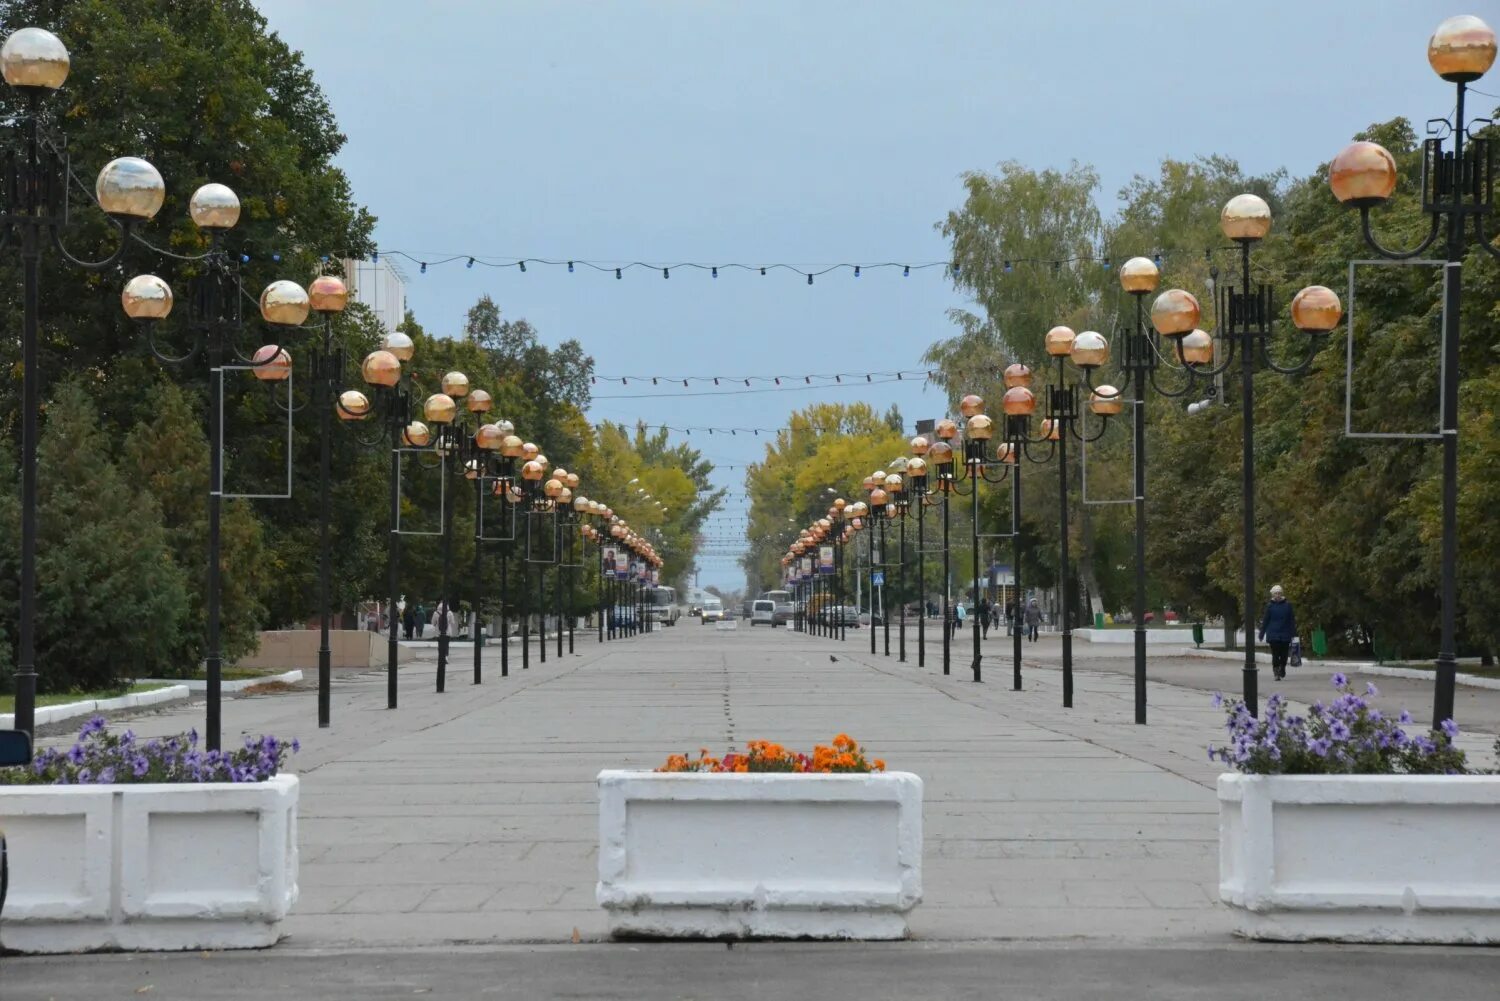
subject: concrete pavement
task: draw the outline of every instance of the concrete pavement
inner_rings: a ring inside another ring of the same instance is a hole
[[[291,983],[317,969],[327,997],[387,997],[376,954],[345,958],[343,950],[444,950],[454,961],[409,959],[435,992],[481,981],[489,961],[467,958],[476,945],[519,979],[492,976],[498,997],[532,977],[576,985],[583,996],[650,997],[653,947],[599,945],[606,924],[593,899],[597,829],[594,775],[604,767],[655,767],[672,751],[721,750],[763,737],[806,749],[846,730],[895,769],[916,771],[926,781],[924,902],[911,916],[916,945],[889,951],[684,951],[668,946],[659,955],[682,967],[682,996],[761,997],[801,969],[815,984],[824,969],[844,969],[866,997],[892,997],[877,970],[952,970],[943,995],[924,977],[924,996],[977,996],[998,969],[1036,970],[1014,982],[1038,997],[1091,997],[1108,962],[1070,958],[1048,981],[1046,944],[1086,943],[1160,985],[1166,946],[1243,972],[1248,992],[1263,948],[1233,944],[1217,895],[1217,805],[1205,745],[1223,732],[1206,691],[1237,684],[1238,665],[1153,657],[1150,690],[1151,726],[1133,725],[1128,657],[1078,647],[1076,708],[1062,710],[1054,642],[1029,646],[1023,691],[1010,690],[1009,646],[991,636],[982,686],[968,681],[967,641],[955,648],[953,676],[941,676],[935,642],[922,670],[910,635],[908,664],[868,652],[867,634],[852,631],[846,643],[776,629],[721,631],[688,625],[602,646],[580,633],[576,653],[522,670],[513,650],[511,677],[499,677],[498,649],[485,652],[485,684],[472,686],[469,656],[450,664],[446,693],[434,694],[434,652],[401,667],[399,711],[386,711],[383,673],[339,674],[334,683],[334,727],[316,729],[314,688],[225,702],[226,745],[242,733],[300,737],[302,898],[285,925],[289,937],[269,956],[216,958],[224,985],[186,960],[79,960],[78,969],[168,971],[189,997],[241,997],[247,983]],[[83,984],[67,962],[7,959],[0,984],[32,983],[40,996],[68,997]],[[201,725],[201,703],[131,716],[136,732],[155,736]],[[1470,964],[1422,960],[1427,951],[1388,954],[1392,976],[1450,967],[1461,986]],[[764,957],[756,972],[726,988],[715,971],[745,955]],[[1331,983],[1317,951],[1283,952],[1309,972],[1307,983]],[[510,948],[507,943],[574,943],[574,955]],[[597,987],[617,970],[631,984],[614,993]],[[1307,679],[1310,697],[1321,697],[1327,680]],[[817,956],[860,957],[833,965]]]

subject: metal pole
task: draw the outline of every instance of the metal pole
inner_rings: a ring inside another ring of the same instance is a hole
[[[398,659],[397,615],[400,540],[399,525],[400,497],[399,493],[400,461],[400,452],[393,442],[390,459],[389,485],[390,489],[388,518],[389,524],[388,557],[388,603],[390,611],[391,626],[387,647],[387,709],[397,709],[397,681]],[[395,440],[399,440],[399,432],[392,421]]]
[[[1021,450],[1023,442],[1014,439],[1011,444],[1011,457],[1015,460],[1012,468],[1013,482],[1012,498],[1013,552],[1013,606],[1015,610],[1010,623],[1013,634],[1013,690],[1022,691],[1022,635],[1021,624],[1024,619],[1020,570],[1021,562],[1021,471],[1022,459]]]
[[[1465,246],[1465,214],[1455,208],[1448,217],[1443,340],[1445,364],[1442,389],[1443,435],[1441,577],[1441,635],[1434,693],[1433,728],[1454,717],[1456,678],[1456,600],[1459,372],[1460,368],[1460,326]],[[1465,83],[1458,82],[1454,120],[1454,167],[1460,173],[1474,169],[1464,167],[1465,110]],[[1464,198],[1461,187],[1454,191],[1455,205]],[[1478,192],[1475,201],[1483,200],[1483,192]],[[1473,184],[1487,183],[1476,178]]]
[[[919,498],[917,510],[918,534],[918,610],[919,614],[918,625],[918,667],[925,667],[925,622],[926,614],[924,517],[925,493]]]
[[[1146,663],[1147,637],[1145,625],[1146,595],[1145,561],[1146,543],[1145,480],[1146,367],[1140,363],[1134,373],[1134,503],[1135,525],[1134,662],[1134,693],[1135,723],[1143,725],[1147,722]],[[1137,361],[1142,362],[1146,359],[1142,319],[1143,296],[1136,295],[1136,337]]]
[[[546,600],[545,582],[546,572],[546,564],[539,565],[537,595],[539,650],[539,663],[545,664],[547,657],[547,635],[545,626]]]
[[[951,481],[946,482],[939,480],[943,487],[942,507],[943,511],[943,586],[942,625],[943,647],[942,666],[944,675],[950,675],[951,636],[950,617],[950,583],[951,579],[950,556],[950,519],[949,514]]]
[[[522,559],[522,576],[520,592],[520,598],[522,653],[522,670],[528,670],[530,657],[530,618],[529,614],[530,596],[529,580],[530,564],[528,560]]]
[[[473,649],[473,684],[478,685],[482,683],[483,611],[482,514],[484,479],[482,474],[484,459],[476,455],[477,473],[475,480],[475,515],[473,585],[474,589],[473,606],[474,623],[472,635]]]
[[[438,664],[436,679],[436,692],[440,694],[445,691],[446,673],[450,639],[449,630],[449,619],[452,611],[451,578],[452,495],[454,491],[445,489],[443,503],[444,511],[443,516],[441,592],[439,607]],[[450,426],[439,429],[439,435],[448,435],[447,452],[441,474],[446,477],[449,472],[446,466],[446,458],[457,457],[456,440],[456,429]]]
[[[1242,257],[1242,291],[1244,307],[1241,319],[1242,330],[1238,332],[1241,339],[1242,463],[1243,545],[1243,568],[1245,656],[1243,671],[1243,699],[1251,715],[1258,715],[1258,671],[1255,658],[1254,609],[1256,604],[1255,583],[1256,556],[1255,549],[1256,535],[1255,522],[1253,443],[1253,338],[1249,307],[1252,291],[1250,281],[1250,241],[1241,241]]]
[[[1069,555],[1068,506],[1067,436],[1071,431],[1067,423],[1073,419],[1073,407],[1066,407],[1065,418],[1057,429],[1059,433],[1059,449],[1058,454],[1061,560],[1060,565],[1062,608],[1061,612],[1063,677],[1063,708],[1071,708],[1073,704],[1072,639],[1071,633],[1072,611],[1071,575]],[[1068,396],[1065,380],[1064,357],[1058,356],[1058,391],[1061,396]]]
[[[886,526],[888,519],[884,511],[880,511],[880,541],[882,576],[882,583],[880,587],[881,606],[883,625],[883,650],[884,656],[889,657],[891,652],[890,641],[890,611],[884,600],[885,577],[885,569],[888,565],[886,538]]]
[[[210,330],[208,340],[211,395],[209,409],[210,474],[208,512],[208,566],[206,604],[207,622],[207,648],[206,667],[207,679],[205,736],[207,750],[219,750],[221,746],[221,681],[222,661],[220,631],[222,465],[221,416],[223,401],[223,332],[218,313],[217,282],[209,277],[208,294]]]
[[[21,254],[24,264],[22,357],[23,371],[21,501],[21,578],[18,659],[14,681],[16,689],[15,728],[32,734],[35,728],[34,714],[37,677],[35,666],[35,645],[37,501],[37,450],[40,371],[38,355],[39,315],[40,222],[30,217],[38,180],[36,102],[33,98],[27,124],[28,146],[28,171],[24,183],[27,218],[21,229]]]
[[[555,538],[554,545],[558,560],[554,591],[554,604],[558,620],[556,632],[556,657],[561,660],[564,650],[564,626],[563,585],[566,574],[563,552],[563,514],[559,513],[555,518],[554,529]]]
[[[318,373],[316,403],[319,413],[320,459],[319,474],[319,581],[318,600],[320,615],[320,644],[318,654],[318,686],[317,709],[319,728],[330,727],[331,714],[330,580],[331,574],[330,518],[331,444],[331,419],[334,370],[331,319],[325,317],[323,333],[323,352],[318,361],[323,371]]]
[[[976,462],[971,466],[970,477],[972,489],[971,499],[972,507],[972,521],[971,586],[973,593],[973,606],[970,610],[970,616],[973,620],[972,635],[972,647],[973,651],[971,668],[973,681],[977,683],[982,682],[982,663],[981,634],[978,610],[980,549],[979,544],[980,497],[979,486],[984,477],[982,462]]]
[[[509,552],[510,545],[506,545],[501,551],[500,606],[500,653],[502,678],[508,677],[509,673],[508,655],[509,637],[509,584],[508,580]]]
[[[575,598],[576,570],[570,566],[567,572],[567,621],[568,653],[573,654],[575,645],[574,635],[576,622]],[[570,563],[576,551],[575,547],[578,543],[575,535],[570,535],[567,542],[568,558]]]
[[[900,519],[899,540],[900,564],[899,569],[899,589],[900,593],[898,606],[900,612],[898,662],[906,663],[906,617],[905,613],[907,597],[906,576],[906,511],[902,510]]]

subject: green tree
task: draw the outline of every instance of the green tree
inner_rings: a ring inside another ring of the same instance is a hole
[[[157,385],[149,399],[151,418],[135,427],[125,439],[122,464],[134,483],[153,497],[168,526],[166,536],[174,561],[190,584],[190,600],[175,634],[181,643],[173,652],[177,672],[193,673],[206,651],[206,580],[208,529],[209,448],[198,411],[183,390],[169,383]],[[265,558],[261,525],[246,500],[224,500],[221,518],[221,639],[224,655],[231,660],[255,650],[264,613],[259,597],[270,589],[276,570]]]
[[[170,671],[177,665],[182,625],[187,606],[185,577],[172,558],[160,507],[132,474],[122,473],[100,449],[94,405],[78,382],[62,383],[48,409],[47,429],[39,443],[39,462],[46,472],[39,485],[37,653],[41,688],[51,691],[106,688],[122,679]]]

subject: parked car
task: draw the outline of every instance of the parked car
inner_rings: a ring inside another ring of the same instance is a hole
[[[767,599],[757,599],[752,604],[750,620],[750,625],[765,624],[775,627],[775,602]]]
[[[842,605],[832,610],[835,624],[859,626],[861,619],[861,615],[858,609],[853,606]]]

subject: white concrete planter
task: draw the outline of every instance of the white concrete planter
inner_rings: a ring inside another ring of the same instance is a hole
[[[1500,943],[1500,868],[1494,857],[1500,830],[1500,776],[1255,776],[1224,773],[1218,780],[1220,807],[1220,895],[1234,913],[1236,932],[1257,939],[1435,943]]]
[[[280,923],[298,896],[297,806],[299,785],[296,776],[280,775],[262,783],[162,784],[87,786],[0,787],[0,822],[9,842],[12,881],[0,928],[0,946],[24,952],[53,953],[106,949],[171,950],[265,947],[278,941]]]
[[[755,937],[897,939],[907,935],[906,914],[921,900],[922,782],[916,774],[719,774],[604,771],[599,774],[600,832],[598,903],[607,910],[613,935],[694,938]]]

